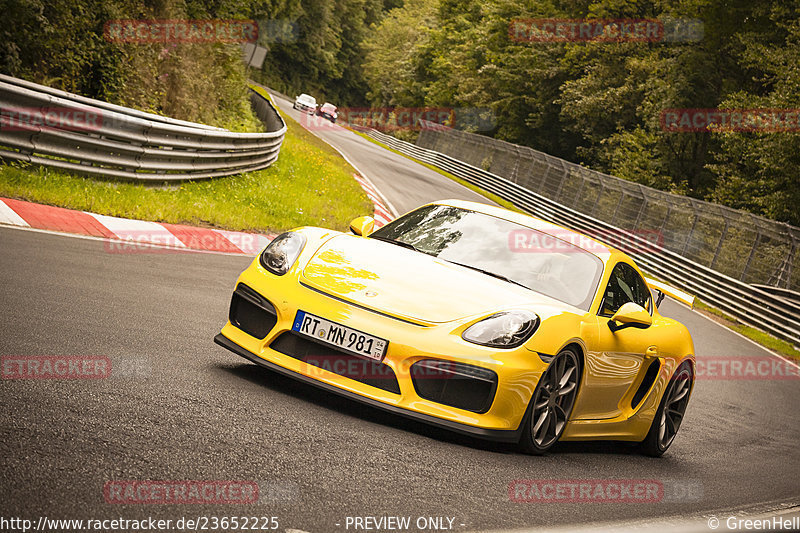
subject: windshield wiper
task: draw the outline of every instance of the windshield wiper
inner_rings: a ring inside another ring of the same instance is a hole
[[[368,237],[385,242],[391,243],[396,245],[416,251],[422,253],[426,253],[426,255],[430,255],[414,246],[413,244],[385,237],[379,236],[372,236]]]
[[[497,273],[479,268],[471,265],[457,262],[453,261],[445,260],[453,264],[477,271],[482,273],[502,280],[512,284],[518,285],[525,288],[530,290],[530,288],[522,283]]]

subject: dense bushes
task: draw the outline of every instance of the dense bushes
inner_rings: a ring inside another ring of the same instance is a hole
[[[246,18],[250,7],[240,2],[230,3],[244,5],[244,10],[226,7],[225,2],[148,2],[140,0],[0,0],[4,20],[0,32],[0,72],[92,97],[173,117],[243,130],[257,127],[249,105],[245,72],[239,45],[218,43],[178,44],[151,43],[141,44],[109,42],[103,35],[104,25],[109,21],[121,19],[167,19]]]
[[[377,105],[487,107],[495,112],[497,127],[486,134],[525,145],[646,185],[720,202],[800,225],[800,132],[666,132],[660,125],[661,111],[672,108],[777,108],[798,111],[800,98],[800,3],[777,0],[694,0],[668,1],[580,0],[407,0],[403,7],[390,12],[367,38],[365,63],[371,102]],[[701,39],[675,42],[532,43],[511,39],[508,28],[512,20],[533,18],[594,19],[692,19],[702,22]]]

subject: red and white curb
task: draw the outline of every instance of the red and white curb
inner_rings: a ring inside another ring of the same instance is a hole
[[[107,241],[107,250],[111,252],[143,252],[155,245],[176,250],[187,250],[224,253],[255,255],[273,239],[275,235],[265,235],[129,219],[108,216],[0,197],[0,224],[24,227],[47,231],[96,237]]]
[[[179,250],[255,255],[267,245],[275,236],[213,229],[182,225],[162,223],[115,217],[51,206],[7,198],[0,198],[0,224],[31,228],[46,231],[88,236],[107,240],[107,251],[120,253],[148,251],[153,246]],[[373,185],[366,179],[358,175],[353,175],[374,205],[375,227],[381,227],[393,219],[392,214]]]
[[[374,207],[374,212],[373,217],[375,221],[375,228],[380,227],[388,223],[394,218],[391,213],[391,211],[386,205],[380,194],[371,182],[367,179],[357,174],[354,174],[354,178],[359,184],[365,192],[368,197],[372,202]]]

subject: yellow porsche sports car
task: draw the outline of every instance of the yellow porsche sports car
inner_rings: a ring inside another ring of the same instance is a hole
[[[629,256],[587,236],[507,209],[462,201],[442,201],[421,207],[376,230],[370,216],[353,220],[350,234],[313,227],[300,228],[277,236],[238,278],[230,306],[229,319],[214,342],[258,364],[376,407],[476,437],[518,443],[527,453],[542,454],[560,440],[614,440],[640,442],[644,453],[659,456],[670,446],[681,424],[694,383],[695,364],[692,337],[683,325],[659,314],[657,307],[665,293],[692,306],[694,297],[644,277]]]

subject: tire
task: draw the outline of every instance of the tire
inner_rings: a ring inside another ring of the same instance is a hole
[[[581,365],[579,356],[573,349],[567,348],[555,356],[539,380],[535,389],[523,421],[523,433],[520,440],[520,447],[523,452],[535,455],[544,454],[556,444],[564,431],[576,399],[581,378]]]
[[[663,395],[647,436],[640,444],[641,452],[646,455],[656,457],[662,456],[672,444],[682,422],[691,393],[694,381],[694,374],[690,363],[687,361],[681,364],[670,379],[667,389]]]

